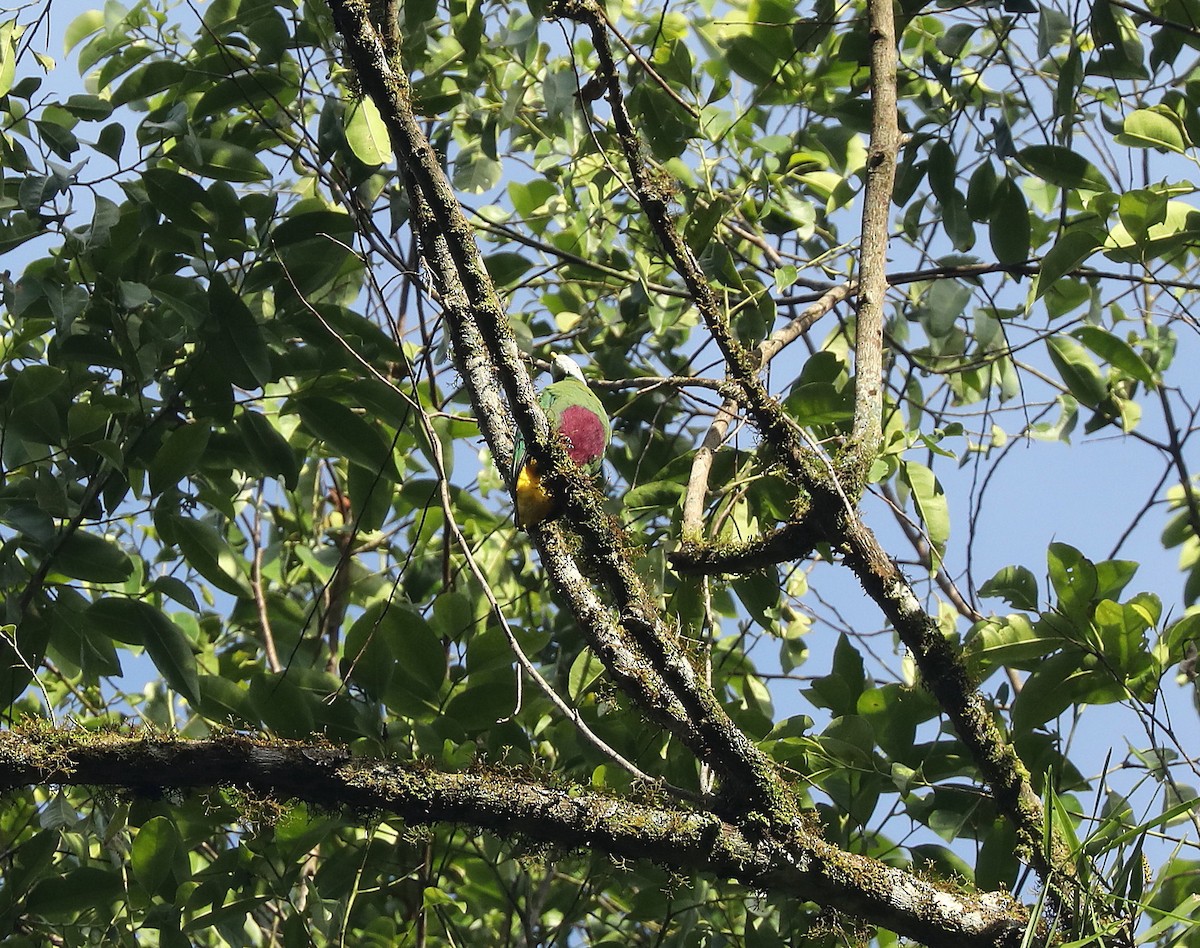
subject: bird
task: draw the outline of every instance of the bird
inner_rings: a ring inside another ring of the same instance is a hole
[[[552,432],[564,438],[567,456],[586,473],[593,476],[600,472],[605,454],[611,440],[611,426],[603,405],[589,387],[578,364],[570,357],[559,354],[554,357],[551,370],[555,381],[542,392],[539,402],[547,417]],[[519,527],[528,528],[551,518],[559,512],[560,503],[543,484],[542,465],[529,451],[518,432],[514,455],[516,518]]]

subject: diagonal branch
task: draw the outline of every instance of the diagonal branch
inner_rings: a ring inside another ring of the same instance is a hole
[[[653,611],[652,600],[635,570],[627,539],[604,512],[597,489],[568,460],[561,444],[550,438],[548,424],[466,218],[413,111],[407,77],[393,68],[360,0],[330,0],[334,18],[363,87],[379,109],[403,168],[422,251],[452,330],[450,335],[455,357],[485,436],[502,473],[512,470],[513,420],[531,445],[548,459],[547,485],[564,500],[565,520],[582,540],[587,561],[612,596],[616,611],[602,602],[584,578],[557,525],[542,525],[531,531],[551,581],[570,606],[594,650],[618,683],[655,721],[675,734],[722,777],[723,798],[732,809],[761,811],[773,822],[790,824],[798,817],[797,805],[775,766],[729,718],[713,691],[701,681],[676,632]]]
[[[872,458],[852,449],[839,459],[838,470],[832,470],[828,460],[807,448],[798,429],[757,378],[752,356],[732,335],[716,294],[670,217],[666,192],[649,176],[639,140],[628,116],[604,19],[595,0],[560,0],[549,7],[549,14],[577,20],[590,28],[617,134],[629,167],[635,195],[662,245],[691,294],[727,364],[732,382],[740,388],[747,410],[765,440],[774,447],[790,477],[809,492],[812,511],[822,531],[882,611],[912,654],[925,684],[943,708],[991,788],[999,808],[1014,825],[1023,855],[1047,881],[1058,872],[1069,878],[1074,874],[1063,841],[1055,833],[1048,848],[1043,846],[1043,811],[1026,769],[1012,745],[1003,738],[988,707],[971,682],[958,652],[944,637],[933,618],[922,608],[909,580],[889,556],[853,506],[866,480]],[[890,0],[873,0],[873,30],[891,16]]]
[[[697,557],[714,553],[696,545],[703,541],[702,518],[709,477],[715,453],[726,440],[736,407],[736,400],[726,399],[720,407],[693,461],[685,494],[682,518],[682,535],[686,554],[681,559],[688,564],[698,563]],[[852,286],[845,284],[833,288],[761,343],[756,351],[760,371],[767,366],[776,355],[806,332],[821,317],[849,295]],[[797,559],[807,554],[794,552],[796,548],[786,544],[782,549],[790,551],[786,558]],[[751,571],[767,564],[764,560],[746,571]],[[739,557],[739,561],[746,563],[756,559]],[[680,552],[672,555],[673,564]],[[730,567],[729,572],[742,571]]]

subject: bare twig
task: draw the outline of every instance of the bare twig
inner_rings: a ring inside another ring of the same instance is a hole
[[[262,506],[261,501],[253,505],[254,513],[250,531],[250,537],[253,548],[253,555],[251,563],[251,588],[259,620],[265,655],[271,672],[280,672],[283,668],[277,653],[264,591],[262,564],[264,549],[261,532],[261,510]]]
[[[888,219],[895,176],[895,162],[899,144],[896,96],[897,53],[892,0],[869,0],[868,9],[871,56],[872,127],[867,162],[859,266],[858,307],[856,327],[856,374],[854,418],[852,434],[853,449],[858,455],[857,470],[865,472],[878,451],[881,434],[883,389],[882,380],[883,308],[887,286],[886,261],[888,242]]]

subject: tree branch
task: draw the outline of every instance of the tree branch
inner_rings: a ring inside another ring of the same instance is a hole
[[[859,264],[858,309],[855,336],[856,381],[854,418],[852,431],[853,449],[859,455],[857,468],[865,470],[878,452],[881,435],[883,392],[882,376],[883,308],[888,283],[886,270],[889,218],[899,140],[896,93],[897,65],[895,27],[891,0],[869,0],[868,8],[871,61],[872,128],[867,160]]]
[[[709,814],[620,799],[576,786],[547,785],[519,772],[497,769],[467,772],[442,772],[422,764],[402,764],[351,758],[344,750],[325,744],[292,743],[227,734],[199,742],[152,734],[134,736],[57,730],[40,724],[0,733],[0,790],[47,784],[115,787],[156,796],[163,791],[226,787],[334,808],[389,813],[412,825],[454,824],[480,828],[508,840],[516,834],[530,841],[573,849],[600,851],[616,858],[649,859],[680,872],[705,872],[755,888],[831,904],[935,948],[1016,948],[1027,923],[1024,909],[1004,892],[970,894],[947,890],[879,862],[842,851],[809,833],[793,833],[782,840],[760,837]]]
[[[1068,877],[1072,874],[1065,844],[1055,833],[1048,857],[1042,843],[1044,833],[1042,806],[1031,786],[1027,769],[998,729],[985,702],[975,690],[957,651],[947,641],[933,619],[922,609],[908,579],[886,553],[854,508],[870,463],[860,452],[850,451],[838,461],[839,470],[804,444],[801,430],[791,421],[757,378],[751,354],[733,337],[714,291],[670,217],[665,190],[648,175],[639,139],[630,122],[604,23],[595,0],[559,0],[548,8],[549,14],[574,19],[590,27],[617,135],[626,158],[635,195],[664,249],[691,292],[702,317],[726,361],[731,380],[742,390],[749,413],[765,439],[775,448],[791,478],[811,495],[811,509],[821,529],[913,654],[925,684],[944,709],[994,793],[998,807],[1015,825],[1022,855],[1048,881],[1057,869]]]
[[[704,541],[702,519],[710,472],[715,453],[727,438],[737,404],[734,399],[726,399],[720,407],[700,447],[694,457],[684,498],[682,521],[683,548],[670,556],[675,567],[705,572],[711,571],[700,567],[700,560],[705,557],[730,558],[744,564],[753,563],[757,556],[746,557],[745,552],[733,553],[726,547],[723,554],[700,546]],[[760,372],[781,351],[805,333],[821,317],[850,294],[850,284],[844,284],[833,288],[762,342],[756,350]],[[788,541],[781,546],[772,544],[771,549],[789,551],[785,558],[801,558],[807,555]],[[710,570],[714,572],[748,572],[767,564],[762,561],[757,565]],[[743,546],[745,550],[757,545],[757,540]]]
[[[775,766],[729,718],[713,691],[702,684],[675,631],[655,613],[624,535],[604,512],[598,490],[569,460],[561,444],[550,438],[548,424],[468,223],[436,156],[413,112],[407,77],[392,67],[360,0],[329,0],[335,22],[364,89],[377,105],[403,167],[422,250],[452,329],[449,340],[485,436],[502,473],[511,479],[513,420],[531,447],[547,459],[547,486],[564,500],[564,519],[583,541],[587,559],[615,600],[616,614],[595,595],[555,524],[538,525],[531,532],[552,583],[569,604],[592,647],[618,684],[658,723],[672,732],[721,775],[723,798],[731,809],[764,812],[771,821],[791,825],[799,816],[794,799]]]

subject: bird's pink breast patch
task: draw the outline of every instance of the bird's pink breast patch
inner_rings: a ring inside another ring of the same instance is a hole
[[[604,429],[601,422],[594,413],[581,406],[569,406],[562,413],[559,420],[559,432],[570,441],[568,454],[575,463],[584,466],[590,464],[603,455],[606,447]]]

